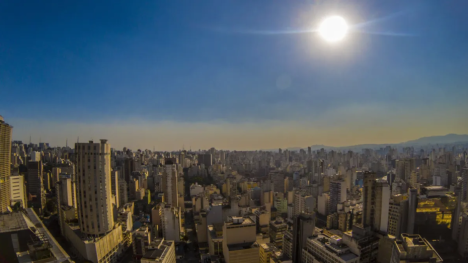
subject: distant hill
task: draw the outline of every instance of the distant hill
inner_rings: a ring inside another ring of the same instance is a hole
[[[368,148],[374,149],[387,146],[400,147],[418,146],[427,145],[443,144],[462,143],[468,143],[468,135],[466,134],[461,135],[457,134],[446,134],[448,135],[436,136],[430,136],[395,144],[364,144],[349,146],[343,146],[337,147],[322,145],[314,145],[310,146],[313,151],[318,150],[323,148],[327,150],[344,150],[342,149],[357,150]],[[289,147],[288,150],[293,151],[298,151],[301,149],[307,150],[307,147],[302,148],[300,147]],[[265,151],[278,151],[278,149],[271,149]]]
[[[425,137],[410,141],[402,143],[400,144],[407,145],[411,145],[432,144],[447,144],[461,142],[468,142],[468,135],[448,134],[447,135],[439,136],[435,136]]]

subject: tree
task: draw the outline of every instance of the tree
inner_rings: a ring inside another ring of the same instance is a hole
[[[21,203],[20,202],[16,202],[12,208],[13,208],[13,211],[18,211],[20,209],[21,205]]]
[[[56,207],[55,201],[54,200],[50,200],[46,202],[46,210],[50,212],[50,213],[54,213],[55,212],[57,208]]]

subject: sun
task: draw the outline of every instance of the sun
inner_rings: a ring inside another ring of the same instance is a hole
[[[318,30],[319,33],[322,38],[329,42],[338,42],[344,39],[346,36],[348,32],[348,25],[344,18],[340,16],[332,16],[325,18],[321,23]]]

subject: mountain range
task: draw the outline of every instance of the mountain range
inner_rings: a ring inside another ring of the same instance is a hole
[[[364,144],[348,146],[338,146],[338,147],[322,145],[314,145],[310,146],[312,151],[321,149],[323,148],[327,150],[343,150],[347,149],[352,150],[358,150],[366,148],[376,149],[388,146],[397,147],[397,148],[402,147],[419,146],[430,145],[434,145],[441,144],[439,145],[458,143],[468,143],[468,134],[461,134],[463,135],[455,134],[447,134],[448,135],[422,137],[418,139],[408,141],[395,144],[396,143],[380,144]],[[301,149],[307,150],[307,147],[291,147],[287,150],[294,151],[298,151]],[[279,149],[272,149],[266,151],[276,151]]]

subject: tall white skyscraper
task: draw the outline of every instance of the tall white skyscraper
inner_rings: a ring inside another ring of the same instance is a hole
[[[101,235],[106,233],[113,229],[114,223],[112,208],[111,170],[111,155],[110,144],[107,143],[107,140],[102,139],[99,144],[92,141],[88,143],[75,143],[76,165],[77,195],[78,211],[78,220],[83,233],[91,235]]]

